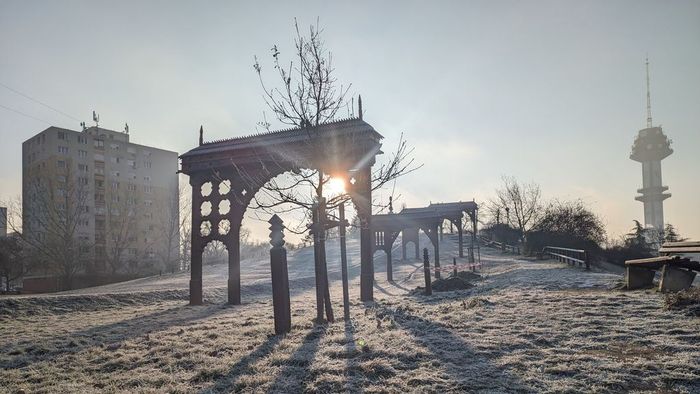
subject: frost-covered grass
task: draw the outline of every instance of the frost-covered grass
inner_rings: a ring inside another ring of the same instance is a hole
[[[231,391],[316,392],[358,391],[373,392],[631,392],[700,392],[700,319],[664,307],[663,296],[653,291],[627,292],[613,289],[620,277],[609,273],[571,268],[559,263],[519,260],[494,252],[484,252],[483,278],[472,289],[437,293],[430,297],[408,293],[423,283],[421,262],[394,262],[396,282],[388,283],[383,272],[384,255],[377,253],[375,303],[359,303],[359,280],[355,274],[351,283],[352,322],[313,326],[315,295],[308,265],[300,260],[291,265],[293,331],[285,336],[274,336],[269,286],[262,278],[244,283],[244,306],[224,305],[225,288],[217,281],[207,288],[208,304],[197,307],[186,306],[187,291],[178,285],[158,289],[153,278],[147,292],[123,291],[111,293],[101,288],[58,296],[17,297],[0,300],[0,391],[52,392],[227,392]],[[334,281],[331,289],[336,317],[342,317],[340,282]],[[441,247],[446,261],[454,246],[446,240]],[[159,279],[164,283],[180,283],[178,278]],[[257,268],[262,274],[265,265],[262,261]]]

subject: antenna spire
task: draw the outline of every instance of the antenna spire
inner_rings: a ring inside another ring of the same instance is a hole
[[[646,93],[647,105],[647,128],[651,128],[652,126],[651,104],[650,95],[650,85],[649,68],[649,64],[648,57],[647,55],[645,63],[646,67],[646,85],[647,89]]]
[[[199,144],[200,146],[203,145],[203,127],[204,126],[200,125],[199,136]]]
[[[362,104],[361,95],[358,95],[358,115],[360,120],[364,119],[363,118],[363,113]]]

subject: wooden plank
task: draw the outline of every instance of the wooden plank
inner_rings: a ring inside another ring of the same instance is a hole
[[[668,247],[664,246],[659,249],[659,253],[700,253],[700,246],[694,247],[690,247],[670,246]]]

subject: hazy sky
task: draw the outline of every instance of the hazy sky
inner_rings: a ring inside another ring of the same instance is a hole
[[[120,131],[128,121],[133,142],[184,152],[197,144],[199,124],[204,124],[206,140],[250,134],[265,108],[252,62],[256,53],[269,68],[269,48],[276,43],[284,56],[290,54],[294,16],[305,27],[319,17],[341,82],[352,83],[352,92],[362,94],[366,120],[385,136],[385,152],[393,149],[401,131],[417,150],[417,158],[426,165],[419,171],[399,180],[396,186],[410,207],[438,201],[488,199],[504,174],[540,184],[546,197],[581,198],[604,218],[612,237],[628,231],[634,219],[643,219],[642,204],[633,199],[641,185],[641,165],[628,159],[635,133],[646,125],[644,59],[648,52],[651,64],[653,117],[673,141],[674,154],[662,162],[664,181],[674,196],[665,202],[665,217],[685,235],[700,239],[700,1],[605,1],[309,2],[294,6],[288,2],[164,2],[0,1],[0,82],[90,124],[92,109],[100,113],[102,126]],[[0,200],[21,193],[21,142],[51,125],[79,130],[79,123],[0,87]],[[42,120],[31,119],[1,107],[5,106]]]

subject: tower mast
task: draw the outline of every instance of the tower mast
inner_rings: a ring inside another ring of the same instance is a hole
[[[649,64],[648,57],[647,55],[645,64],[646,66],[646,84],[647,114],[647,128],[651,128],[652,126],[651,104],[650,95],[650,85],[649,68]]]

